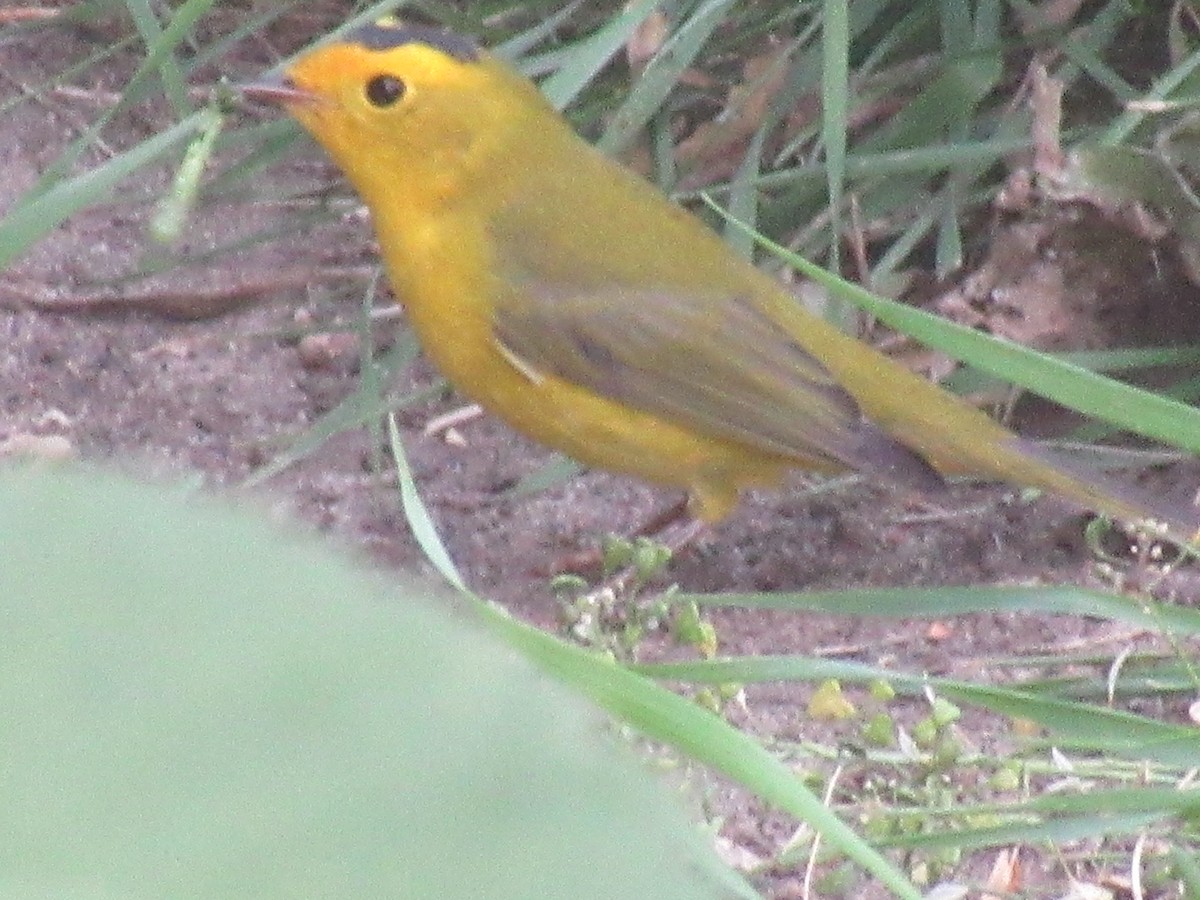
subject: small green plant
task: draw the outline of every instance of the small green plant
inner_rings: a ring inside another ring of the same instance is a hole
[[[650,640],[664,634],[677,646],[687,648],[706,660],[716,655],[720,644],[716,626],[694,601],[676,599],[676,587],[657,590],[651,585],[665,573],[672,556],[670,548],[640,535],[632,539],[609,535],[602,544],[601,580],[595,584],[576,574],[559,575],[551,581],[551,587],[559,601],[561,627],[565,635],[582,646],[624,663],[637,662]],[[735,683],[697,689],[694,699],[706,708],[717,712],[738,695],[739,687]]]

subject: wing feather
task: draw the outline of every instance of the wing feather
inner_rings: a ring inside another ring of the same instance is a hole
[[[661,291],[607,286],[589,291],[524,286],[501,297],[494,310],[494,333],[501,346],[534,369],[709,436],[741,443],[762,452],[837,469],[849,468],[885,476],[929,489],[941,484],[941,479],[921,457],[864,418],[855,399],[835,381],[822,364],[764,312],[751,297],[698,298]]]

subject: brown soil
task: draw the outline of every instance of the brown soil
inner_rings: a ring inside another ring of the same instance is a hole
[[[198,477],[216,490],[241,493],[238,484],[358,385],[358,349],[349,337],[296,340],[287,332],[335,319],[352,320],[373,255],[368,225],[352,206],[276,241],[152,278],[108,283],[159,253],[145,239],[146,202],[162,192],[166,176],[156,183],[138,182],[114,203],[77,215],[0,277],[0,442],[59,435],[80,457],[149,476]],[[860,483],[812,492],[799,483],[779,493],[748,496],[736,514],[670,567],[670,579],[693,591],[780,591],[882,586],[1066,583],[1109,587],[1081,539],[1083,516],[1050,497],[1026,504],[1003,486],[963,486],[933,510]],[[421,489],[454,558],[473,587],[536,622],[553,625],[556,607],[540,568],[563,555],[592,547],[602,533],[625,531],[675,497],[596,471],[529,499],[506,498],[505,490],[551,457],[487,416],[456,428],[460,440],[422,434],[426,421],[465,402],[447,394],[401,411],[403,437]],[[1152,246],[1085,212],[1063,208],[996,228],[1005,252],[979,261],[991,285],[1004,284],[1007,297],[1053,295],[1056,334],[1124,331],[1104,325],[1121,298],[1137,297],[1139,327],[1161,323],[1146,340],[1177,335],[1179,321],[1195,321],[1196,289]],[[828,653],[909,670],[988,679],[987,658],[1087,646],[1113,653],[1136,637],[1105,622],[1066,617],[979,614],[943,623],[812,614],[790,615],[730,610],[715,614],[724,653]],[[371,472],[372,446],[363,428],[340,434],[253,492],[282,515],[295,515],[390,567],[421,570],[426,565],[409,532],[394,489]],[[131,65],[119,57],[77,95],[51,93],[7,111],[0,179],[0,209],[8,209],[122,83]],[[205,206],[176,248],[194,255],[296,217],[297,206],[274,199],[338,183],[330,166],[311,147],[261,181],[257,197],[232,196]],[[88,47],[81,35],[50,30],[6,43],[0,100],[41,81]],[[770,739],[836,738],[836,730],[810,721],[794,689],[762,688],[750,694],[746,723]],[[768,854],[795,827],[742,801],[723,799],[727,838],[745,849]],[[140,109],[105,132],[118,147],[150,134],[160,115]],[[162,316],[219,304],[240,291],[258,300],[213,320],[183,321]],[[1177,466],[1156,474],[1159,484],[1187,492],[1200,482],[1194,469]],[[1180,602],[1196,603],[1196,579],[1185,571],[1159,589]],[[421,362],[401,375],[393,393],[431,384],[436,376]],[[777,896],[793,896],[786,877],[771,888]],[[56,302],[75,307],[58,313],[42,306]],[[32,442],[49,453],[62,445]]]

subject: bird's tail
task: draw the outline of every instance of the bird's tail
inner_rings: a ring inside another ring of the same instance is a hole
[[[1074,502],[1086,509],[1117,519],[1153,522],[1164,530],[1164,536],[1183,545],[1200,546],[1200,509],[1192,503],[1178,501],[1110,474],[1101,472],[1061,452],[1009,433],[1006,439],[985,445],[982,451],[991,457],[978,469],[999,475],[1016,483],[1048,490]]]

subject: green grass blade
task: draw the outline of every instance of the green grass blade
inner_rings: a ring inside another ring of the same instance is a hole
[[[880,840],[882,846],[910,849],[954,848],[959,849],[976,849],[1048,842],[1058,845],[1106,836],[1137,833],[1167,817],[1168,813],[1147,812],[1138,814],[1112,815],[1101,814],[987,827],[958,829],[928,833],[910,833]]]
[[[520,499],[562,484],[581,474],[585,469],[581,464],[566,456],[557,455],[536,470],[524,476],[513,486],[505,492],[505,496],[511,499]]]
[[[560,110],[570,105],[599,72],[626,43],[639,26],[658,7],[657,0],[640,0],[632,4],[577,46],[560,68],[540,85],[542,91],[551,103]]]
[[[721,24],[733,0],[708,0],[669,37],[648,64],[626,99],[612,116],[596,146],[610,155],[619,154],[631,146],[654,114],[659,110],[685,70],[691,66],[716,27]]]
[[[763,656],[675,663],[633,665],[631,670],[658,679],[709,684],[836,680],[849,683],[869,684],[883,679],[898,691],[921,697],[928,686],[946,698],[979,706],[1009,717],[1030,720],[1050,730],[1056,745],[1089,752],[1100,752],[1137,761],[1148,761],[1176,767],[1196,764],[1196,737],[1194,729],[1163,723],[1129,713],[1046,697],[1020,690],[978,685],[952,679],[917,676],[860,663],[792,656]]]
[[[1014,586],[966,586],[958,587],[876,589],[790,593],[786,592],[766,593],[679,594],[680,602],[694,602],[702,606],[740,607],[901,618],[925,617],[938,618],[982,612],[1016,612],[1101,617],[1135,626],[1167,631],[1183,637],[1200,637],[1200,611],[1177,605],[1131,599],[1075,586],[1027,587]]]
[[[983,335],[977,331],[907,305],[879,297],[811,263],[775,243],[759,236],[759,243],[836,296],[843,297],[894,328],[931,347],[1077,411],[1136,433],[1200,454],[1200,411],[1193,407],[1106,378],[1082,368],[1020,346]]]
[[[165,94],[177,117],[185,118],[191,110],[184,76],[174,56],[174,49],[183,38],[186,32],[180,29],[169,39],[164,39],[165,32],[148,0],[125,0],[125,4],[143,41],[155,58]],[[198,21],[213,6],[213,0],[187,0],[174,14],[190,22]]]
[[[1184,896],[1188,898],[1200,898],[1200,854],[1190,853],[1180,846],[1172,846],[1168,851],[1175,873],[1185,886]]]
[[[403,445],[394,414],[388,414],[387,421],[390,445],[396,468],[402,506],[414,537],[426,557],[440,574],[450,585],[463,592],[468,592],[465,581],[459,572],[438,533],[428,509],[421,499]]]
[[[0,222],[0,269],[5,268],[33,244],[76,212],[108,198],[122,181],[138,171],[160,156],[172,150],[204,125],[205,119],[201,113],[196,113],[78,177],[59,183],[31,201],[19,206]]]
[[[850,98],[849,48],[850,44],[849,14],[846,0],[825,0],[823,5],[822,58],[823,63],[821,85],[822,109],[821,133],[825,156],[831,231],[829,266],[836,271],[840,270],[842,223]]]
[[[619,666],[515,620],[493,606],[481,603],[479,607],[494,630],[557,678],[581,690],[609,712],[651,738],[662,741],[744,785],[762,799],[808,823],[824,837],[825,841],[874,875],[898,897],[916,898],[920,896],[906,878],[846,825],[803,785],[799,777],[755,740],[694,703]]]

